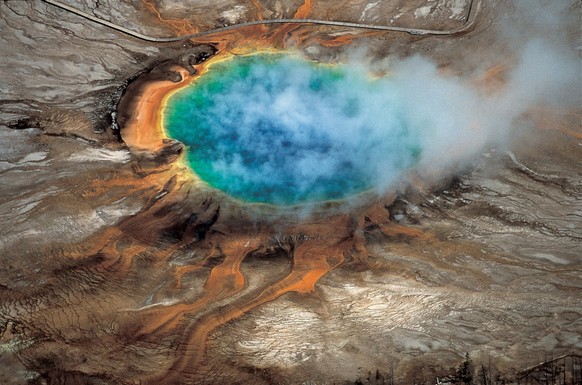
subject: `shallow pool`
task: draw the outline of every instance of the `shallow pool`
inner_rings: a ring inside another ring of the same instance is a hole
[[[294,55],[270,53],[238,56],[212,64],[206,73],[170,97],[164,109],[164,124],[167,135],[187,144],[187,161],[194,172],[209,185],[243,201],[284,205],[342,199],[366,190],[385,187],[416,161],[420,151],[417,135],[406,123],[397,89],[388,78],[375,78],[359,66],[318,64]]]

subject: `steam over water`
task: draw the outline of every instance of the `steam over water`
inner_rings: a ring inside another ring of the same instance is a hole
[[[504,22],[502,32],[511,47],[515,46],[511,60],[496,64],[505,70],[503,85],[490,92],[475,84],[474,80],[487,79],[486,67],[461,76],[439,72],[436,64],[426,58],[414,56],[379,65],[358,63],[335,65],[318,64],[291,54],[260,54],[240,56],[211,65],[208,72],[170,98],[164,112],[166,133],[188,145],[187,158],[192,169],[210,185],[242,200],[285,205],[333,199],[344,199],[367,189],[382,193],[394,187],[403,173],[413,168],[422,177],[437,178],[466,168],[489,146],[507,146],[517,122],[527,112],[544,105],[573,108],[582,100],[580,70],[580,59],[568,40],[561,21],[571,23],[570,1],[543,1],[534,9],[528,1],[516,1],[515,15],[525,15]],[[372,75],[372,67],[389,73],[381,78]]]
[[[168,134],[189,146],[187,156],[191,168],[210,185],[242,200],[283,205],[343,198],[368,189],[384,188],[418,161],[421,150],[419,139],[422,128],[407,119],[399,89],[390,78],[373,79],[363,68],[345,65],[330,66],[313,63],[298,57],[280,54],[258,54],[238,57],[215,64],[192,85],[180,91],[169,100],[165,113],[165,124]]]

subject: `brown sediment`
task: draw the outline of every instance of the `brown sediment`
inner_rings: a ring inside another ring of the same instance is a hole
[[[308,293],[314,290],[315,285],[320,278],[343,261],[343,257],[337,248],[322,246],[318,242],[312,241],[303,244],[295,250],[293,259],[294,265],[292,272],[282,280],[269,287],[247,302],[229,307],[207,317],[203,317],[189,336],[183,343],[187,348],[187,353],[180,357],[173,369],[182,372],[189,365],[194,368],[200,363],[204,356],[205,342],[210,332],[220,326],[244,315],[253,309],[261,305],[274,300],[288,292]]]
[[[529,111],[528,114],[538,128],[557,130],[576,139],[582,139],[582,114],[579,109],[560,109],[544,106],[538,106],[538,107]]]
[[[241,262],[249,253],[259,248],[262,243],[260,238],[250,237],[235,239],[225,239],[219,245],[224,258],[223,262],[211,270],[203,288],[203,295],[191,304],[184,303],[168,306],[160,306],[156,308],[140,311],[141,316],[151,321],[143,325],[137,333],[137,336],[151,334],[155,332],[166,332],[176,327],[185,314],[194,314],[200,310],[206,308],[209,304],[218,302],[241,291],[245,285],[245,278],[240,269]]]
[[[155,15],[162,25],[168,25],[172,29],[177,32],[178,36],[192,34],[198,32],[198,28],[194,27],[188,20],[184,19],[168,19],[163,17],[157,9],[150,1],[146,0],[141,0],[148,10]]]
[[[502,91],[506,83],[508,73],[515,64],[516,60],[514,57],[489,68],[479,77],[472,83],[475,86],[487,95],[491,95],[499,93]]]
[[[389,218],[389,213],[387,208],[387,204],[394,201],[395,195],[390,195],[383,203],[375,203],[366,209],[364,216],[369,223],[376,225],[379,231],[389,237],[396,237],[401,236],[413,238],[423,241],[429,241],[434,239],[434,235],[424,231],[416,226],[405,225],[391,222]],[[364,222],[360,226],[364,227]]]
[[[164,212],[166,203],[155,198],[161,194],[168,194],[176,190],[179,197],[181,189],[174,176],[168,176],[167,170],[144,177],[131,177],[124,173],[111,180],[96,180],[91,183],[91,195],[85,193],[88,197],[102,195],[107,189],[119,188],[129,195],[138,193],[153,196],[147,199],[142,210],[135,215],[122,219],[117,225],[105,228],[102,232],[98,232],[90,240],[86,240],[80,250],[69,254],[70,258],[79,259],[97,256],[101,257],[97,269],[114,271],[119,275],[125,275],[130,271],[133,260],[136,256],[155,245],[160,233],[160,228],[172,227],[177,217],[170,215],[162,216],[159,212]],[[178,242],[158,251],[157,256],[158,260],[164,260],[182,245]]]
[[[258,1],[259,0],[251,0],[252,3],[256,10],[257,18],[257,20],[263,20],[263,14],[262,16],[261,6]]]
[[[29,134],[9,137],[23,156],[38,148],[51,152],[45,162],[17,161],[10,153],[0,166],[6,180],[1,217],[7,222],[0,235],[11,243],[3,248],[0,291],[0,341],[5,349],[0,356],[0,378],[15,382],[197,384],[240,383],[343,383],[379,365],[394,365],[402,381],[434,382],[434,377],[418,379],[410,361],[432,368],[457,366],[455,359],[470,351],[475,363],[481,354],[509,355],[499,360],[518,366],[534,356],[572,348],[570,337],[579,335],[579,232],[574,207],[579,198],[580,111],[543,106],[532,110],[522,118],[539,129],[522,131],[530,140],[512,148],[519,162],[537,173],[504,165],[504,157],[488,156],[456,187],[435,177],[429,181],[408,176],[397,197],[384,194],[333,207],[296,215],[238,202],[191,179],[178,159],[180,148],[165,141],[159,118],[164,98],[186,85],[215,62],[235,54],[287,47],[336,47],[377,32],[336,35],[337,28],[271,25],[250,27],[196,40],[213,44],[162,64],[130,84],[119,110],[121,136],[130,144],[131,158],[121,162],[65,160],[73,151],[96,150],[103,143],[84,116],[63,111],[43,111],[45,133],[84,137],[93,144],[45,136],[38,138],[42,147],[30,147]],[[125,39],[96,43],[59,29],[52,47],[38,51],[20,37],[24,51],[37,52],[28,75],[46,76],[36,59],[53,63],[72,62],[87,63],[102,46],[114,53],[102,56],[106,71],[96,69],[96,77],[140,70],[140,46]],[[224,8],[181,21],[171,8],[155,10],[160,1],[131,2],[146,18],[181,35],[213,21]],[[480,53],[491,40],[484,36],[483,41],[464,34],[461,44],[449,44],[432,52],[458,76],[475,65],[465,60],[468,45]],[[406,43],[420,38],[388,34],[368,45],[379,54],[411,55],[448,38],[424,39],[415,47]],[[23,96],[76,110],[91,110],[89,101],[103,102],[102,95],[71,102],[53,92],[71,89],[49,86],[23,89]],[[314,19],[330,11],[329,20],[358,18],[360,9],[341,11],[344,2],[297,2],[296,18],[311,6]],[[503,63],[489,69],[474,88],[485,94],[503,91],[511,65]],[[83,75],[84,64],[56,76],[67,84],[78,76],[87,80],[75,95],[116,82],[98,81]],[[13,31],[46,37],[32,42],[49,42],[51,11],[44,30],[12,20]],[[3,7],[2,20],[26,16],[36,20],[48,7],[16,7],[13,14]],[[278,18],[272,2],[253,0],[258,20],[271,11]],[[307,50],[320,60],[334,60],[339,49]],[[208,65],[192,58],[203,52],[214,54],[217,47],[220,52]],[[178,47],[156,45],[162,56]],[[305,344],[316,353],[304,361]],[[63,18],[62,29],[77,21]],[[433,193],[436,182],[447,191]],[[527,255],[536,252],[548,253],[544,258]],[[294,358],[285,359],[287,346]],[[5,365],[11,355],[17,364]],[[22,65],[15,62],[8,72]]]
[[[365,32],[361,32],[346,34],[332,37],[318,38],[313,39],[323,46],[328,47],[337,47],[354,43],[354,39],[358,39],[362,38],[375,36],[379,35],[382,31],[369,31]]]
[[[434,238],[434,235],[423,231],[413,226],[408,226],[391,223],[387,224],[382,226],[381,225],[380,230],[385,234],[392,237],[401,235],[419,239],[425,241],[429,241]]]
[[[299,28],[301,25],[286,24],[288,25],[283,25],[276,29],[271,38],[275,42],[280,42],[284,46],[288,35],[293,31]],[[308,17],[311,11],[311,0],[305,0],[303,4],[299,6],[295,13],[294,12],[293,18],[297,19],[306,18]]]
[[[167,81],[163,80],[150,82],[144,85],[142,89],[141,94],[136,100],[129,122],[122,129],[122,136],[125,143],[132,149],[138,151],[143,150],[156,151],[164,146],[163,140],[164,136],[163,129],[161,123],[161,112],[165,98],[173,91],[183,87],[190,76],[186,69],[177,66],[171,68],[181,75],[181,80],[177,82]]]
[[[287,276],[259,291],[250,293],[242,297],[234,303],[219,308],[207,314],[204,314],[190,325],[185,331],[178,350],[180,354],[175,363],[168,373],[164,375],[164,380],[169,383],[185,374],[194,372],[205,359],[205,343],[210,333],[217,328],[233,320],[243,316],[255,308],[272,301],[287,293],[294,292],[304,294],[312,292],[320,278],[339,265],[344,261],[346,253],[354,247],[354,238],[350,231],[344,233],[340,232],[330,239],[322,239],[306,240],[298,244],[291,253],[293,262],[292,270]],[[323,224],[312,224],[307,228],[313,236],[318,237],[317,233],[310,231],[318,231],[327,226]],[[344,217],[338,216],[331,221],[345,228]],[[150,383],[155,383],[161,379],[155,378]]]

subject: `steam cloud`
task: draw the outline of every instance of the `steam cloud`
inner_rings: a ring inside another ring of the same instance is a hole
[[[579,57],[568,42],[566,29],[577,21],[566,16],[580,10],[570,1],[530,1],[515,1],[514,19],[505,16],[500,32],[517,59],[502,90],[492,93],[485,93],[465,78],[439,74],[436,64],[418,55],[402,60],[387,69],[392,75],[373,80],[366,65],[350,63],[333,68],[315,67],[301,59],[275,56],[266,61],[258,57],[238,58],[227,71],[227,64],[217,65],[194,86],[194,91],[177,94],[165,113],[171,135],[191,146],[190,159],[202,177],[212,185],[241,198],[255,201],[285,204],[314,200],[342,198],[358,191],[373,189],[380,193],[392,188],[402,174],[413,168],[434,175],[465,165],[487,146],[503,143],[511,131],[514,120],[536,104],[579,106],[582,98]]]
[[[373,81],[363,68],[352,66],[318,66],[301,58],[278,55],[264,54],[237,58],[229,62],[216,64],[189,92],[178,95],[167,118],[172,135],[190,145],[190,159],[196,170],[210,184],[235,196],[253,201],[287,204],[313,200],[337,199],[365,189],[389,185],[402,172],[414,164],[420,153],[420,132],[407,121],[396,81],[388,78]]]
[[[576,50],[568,38],[568,31],[579,31],[580,7],[574,0],[517,0],[511,5],[501,7],[507,12],[499,16],[499,39],[507,45],[508,57],[491,56],[488,52],[478,52],[484,62],[499,64],[515,63],[508,73],[506,82],[501,89],[489,94],[471,84],[470,80],[481,78],[483,74],[478,72],[467,75],[463,78],[439,75],[435,64],[423,57],[416,56],[403,60],[395,65],[396,79],[402,94],[408,102],[404,105],[408,121],[415,126],[422,127],[422,155],[418,168],[436,176],[464,166],[487,146],[503,145],[512,133],[516,119],[532,108],[541,105],[567,107],[580,106],[582,99],[581,63]],[[473,47],[467,46],[469,52]]]

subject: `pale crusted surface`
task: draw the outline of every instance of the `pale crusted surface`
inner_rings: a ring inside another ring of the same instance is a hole
[[[0,382],[10,384],[65,382],[83,384],[158,383],[169,373],[177,372],[183,383],[297,384],[308,380],[324,383],[352,381],[369,370],[392,368],[402,384],[427,367],[426,378],[433,382],[437,367],[456,367],[468,351],[477,363],[490,361],[501,370],[511,371],[537,362],[546,354],[561,354],[582,350],[581,259],[582,233],[580,139],[558,130],[538,130],[535,138],[525,135],[511,145],[510,152],[488,151],[466,173],[434,190],[419,187],[396,198],[387,197],[368,211],[356,209],[342,217],[321,218],[286,229],[249,219],[246,209],[234,206],[219,195],[193,187],[179,177],[180,166],[154,155],[133,154],[111,138],[111,114],[128,79],[162,61],[178,56],[191,45],[148,45],[87,22],[38,1],[9,1],[0,3],[0,176],[0,368]],[[284,35],[280,47],[296,47],[325,62],[347,57],[342,44],[366,45],[376,59],[415,53],[430,54],[444,69],[457,73],[487,65],[491,58],[465,55],[467,49],[506,52],[507,47],[491,31],[491,5],[487,1],[475,32],[452,38],[417,38],[406,35],[378,34],[303,26]],[[302,1],[227,1],[153,2],[159,17],[143,2],[98,1],[68,2],[143,33],[168,37],[194,26],[201,29],[257,18],[293,17]],[[467,6],[465,0],[419,1],[313,1],[310,17],[444,29],[459,26]],[[11,131],[6,125],[27,116],[34,127]],[[561,125],[579,131],[579,116],[567,115]],[[329,258],[308,255],[314,250],[329,254]],[[172,23],[167,20],[181,19],[187,9],[187,22]],[[206,348],[205,356],[190,354]]]

